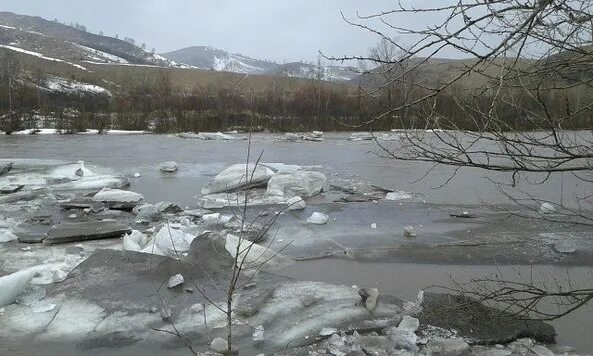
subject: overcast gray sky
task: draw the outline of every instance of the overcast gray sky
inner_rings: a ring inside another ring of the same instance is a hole
[[[26,15],[35,15],[68,23],[77,22],[86,26],[92,32],[104,31],[105,35],[116,35],[132,37],[139,43],[146,42],[149,49],[153,47],[160,53],[194,45],[208,45],[258,58],[278,61],[315,60],[318,49],[329,55],[365,54],[379,39],[367,32],[356,29],[345,23],[341,17],[340,10],[347,16],[356,17],[356,10],[365,13],[388,9],[393,6],[395,0],[302,0],[298,1],[278,0],[0,0],[0,9]]]

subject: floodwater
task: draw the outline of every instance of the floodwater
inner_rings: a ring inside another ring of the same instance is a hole
[[[226,142],[193,140],[163,135],[75,135],[69,136],[40,135],[36,136],[0,136],[0,159],[47,159],[71,162],[83,160],[89,169],[131,175],[138,171],[142,177],[132,180],[131,190],[142,193],[148,203],[166,200],[185,205],[195,205],[201,189],[213,176],[231,164],[245,162],[248,148],[247,141]],[[511,203],[491,181],[509,182],[510,177],[502,173],[493,173],[475,169],[460,169],[454,178],[444,185],[455,171],[452,167],[435,167],[430,164],[388,160],[375,155],[379,150],[375,143],[370,141],[350,142],[345,139],[349,134],[329,133],[324,142],[308,142],[290,143],[277,140],[278,135],[254,134],[251,146],[252,162],[263,151],[262,162],[277,162],[302,165],[321,165],[325,173],[342,178],[354,178],[363,179],[382,187],[415,193],[428,203],[464,205],[470,209],[472,205],[499,205]],[[364,286],[377,286],[381,292],[412,300],[419,289],[448,283],[450,277],[461,279],[480,274],[499,273],[499,266],[462,266],[452,265],[361,263],[345,260],[329,259],[297,263],[282,273],[291,277],[341,284]],[[559,334],[558,343],[575,347],[582,352],[593,352],[593,307],[589,306],[553,323]],[[544,184],[526,184],[524,180],[519,183],[520,188],[541,199],[556,201],[568,199],[583,188],[575,177],[569,174],[551,176]],[[577,267],[565,268],[549,266],[538,266],[538,273],[547,278],[565,280],[567,275],[578,284],[591,288],[593,268]],[[158,168],[158,162],[173,160],[179,163],[179,171],[173,175],[161,173]],[[516,272],[515,267],[501,267],[508,276]],[[518,269],[525,272],[531,268],[524,266]],[[532,176],[528,179],[535,181],[542,177]]]
[[[231,164],[245,162],[248,149],[247,141],[222,142],[187,139],[164,135],[35,135],[31,136],[0,136],[0,158],[60,159],[68,162],[85,161],[89,166],[98,165],[122,173],[140,172],[143,177],[134,181],[131,189],[142,193],[148,201],[170,200],[185,204],[194,204],[202,186],[213,176]],[[502,195],[492,181],[510,183],[510,175],[469,168],[460,169],[453,180],[448,181],[455,171],[453,167],[441,166],[434,167],[431,163],[404,162],[386,159],[378,156],[382,152],[373,141],[350,142],[346,140],[348,133],[328,133],[324,142],[288,142],[277,140],[282,136],[269,134],[254,134],[251,147],[251,160],[255,161],[258,155],[263,151],[262,162],[277,162],[302,165],[322,165],[325,171],[345,178],[352,177],[362,178],[382,187],[416,193],[429,203],[441,203],[471,205],[478,204],[505,204],[511,202]],[[569,174],[551,176],[545,184],[529,184],[519,177],[518,188],[541,199],[555,201],[565,201],[581,188],[578,179]],[[180,164],[180,171],[173,176],[158,172],[158,162],[173,160]],[[543,175],[529,175],[529,182],[537,182],[543,179]],[[385,143],[397,150],[398,141]]]
[[[445,292],[441,287],[453,287],[453,282],[458,283],[468,282],[472,279],[489,277],[518,282],[528,282],[533,281],[534,285],[552,287],[559,285],[566,287],[570,279],[571,289],[590,288],[593,281],[593,268],[584,267],[528,266],[441,265],[388,263],[360,263],[352,261],[335,259],[326,259],[298,263],[280,271],[280,274],[297,279],[312,279],[316,281],[370,288],[375,286],[382,293],[396,296],[405,300],[415,300],[417,291],[425,289],[430,292]],[[593,353],[593,339],[589,336],[593,335],[593,305],[590,304],[560,319],[550,323],[556,328],[558,344],[574,347],[581,352]]]

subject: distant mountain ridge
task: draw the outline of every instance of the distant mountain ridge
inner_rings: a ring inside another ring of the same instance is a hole
[[[29,54],[76,63],[86,62],[84,61],[112,64],[150,65],[172,67],[178,65],[170,60],[145,50],[126,41],[106,36],[95,34],[54,21],[47,20],[40,17],[21,15],[8,12],[0,12],[0,45],[5,48]]]
[[[330,65],[318,66],[312,63],[296,62],[281,64],[271,61],[256,59],[246,56],[207,46],[196,46],[185,48],[160,55],[143,49],[128,41],[89,32],[82,26],[71,26],[55,21],[47,20],[40,17],[15,14],[10,12],[0,12],[0,48],[22,53],[55,62],[64,62],[85,71],[85,63],[142,66],[151,66],[185,68],[192,68],[222,72],[282,76],[286,77],[316,79],[331,81],[349,81],[358,75],[352,68]]]
[[[224,71],[247,74],[261,74],[278,75],[290,77],[317,79],[332,81],[348,81],[357,76],[357,73],[351,68],[338,66],[324,65],[320,68],[316,65],[310,63],[294,62],[283,64],[279,64],[275,62],[256,59],[239,54],[229,52],[208,46],[193,46],[162,54],[162,56],[170,59],[176,62],[185,64],[194,67],[207,70]]]

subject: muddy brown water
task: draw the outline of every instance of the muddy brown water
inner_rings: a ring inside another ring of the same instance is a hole
[[[247,142],[200,141],[163,135],[107,135],[103,136],[77,135],[67,136],[0,136],[0,159],[34,159],[72,162],[83,160],[89,168],[109,172],[131,174],[138,171],[142,177],[132,180],[131,189],[143,194],[148,202],[166,200],[194,206],[201,187],[220,171],[231,164],[244,162],[247,149]],[[415,193],[423,200],[437,204],[455,204],[467,206],[488,204],[500,205],[510,203],[490,180],[508,181],[510,177],[501,173],[491,173],[475,169],[462,169],[446,186],[440,187],[454,173],[451,167],[434,167],[427,163],[402,162],[383,159],[374,154],[379,151],[373,142],[347,142],[348,134],[328,133],[324,142],[289,143],[276,140],[278,135],[258,134],[253,137],[252,154],[256,156],[263,150],[263,161],[305,165],[322,165],[324,172],[343,178],[361,178],[383,187]],[[287,276],[302,279],[361,286],[377,286],[381,292],[412,300],[419,289],[448,283],[450,278],[461,279],[479,275],[498,273],[501,269],[509,276],[517,276],[517,267],[475,266],[381,263],[359,263],[345,260],[328,259],[296,263],[282,273]],[[557,328],[559,343],[576,347],[579,351],[593,353],[593,306],[587,306],[552,324]],[[582,192],[584,186],[570,174],[552,176],[545,184],[531,185],[521,181],[520,186],[539,198],[551,200],[570,199],[574,192]],[[538,273],[543,280],[572,280],[576,285],[590,286],[593,281],[593,268],[577,267],[566,268],[551,266],[538,266]],[[158,169],[158,162],[174,160],[181,166],[175,175],[162,174]],[[524,274],[533,270],[527,265],[518,268]],[[431,174],[418,181],[431,168]],[[541,177],[531,176],[530,181],[536,181]]]

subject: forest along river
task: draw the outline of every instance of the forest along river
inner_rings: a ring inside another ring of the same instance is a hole
[[[130,175],[138,171],[142,177],[133,180],[130,189],[143,194],[147,202],[170,201],[180,204],[194,206],[202,188],[212,177],[231,164],[244,162],[247,151],[247,141],[226,142],[193,140],[163,135],[34,135],[30,136],[0,136],[0,159],[33,159],[69,162],[83,161],[90,170]],[[263,162],[279,162],[290,164],[323,166],[322,171],[330,177],[363,179],[381,187],[414,193],[419,201],[435,204],[453,204],[471,212],[473,206],[499,206],[510,203],[490,180],[508,181],[508,176],[472,169],[461,169],[452,181],[441,187],[455,170],[449,167],[438,167],[423,179],[419,181],[432,166],[428,163],[416,163],[387,160],[376,155],[379,150],[375,143],[370,141],[352,142],[345,140],[350,134],[328,133],[324,142],[287,142],[279,140],[280,135],[258,134],[253,135],[251,156],[256,158],[263,149]],[[414,298],[418,290],[433,285],[446,285],[451,278],[462,281],[475,276],[502,274],[505,278],[516,279],[520,272],[523,277],[532,274],[545,281],[566,281],[569,277],[574,287],[590,287],[593,282],[593,268],[574,266],[567,268],[555,266],[491,266],[382,263],[364,263],[340,259],[322,259],[298,263],[281,272],[290,277],[340,284],[377,287],[381,293],[390,294],[409,300]],[[579,351],[593,353],[593,306],[588,306],[552,323],[557,328],[559,344],[576,347]],[[570,197],[575,190],[583,189],[571,174],[552,177],[546,184],[522,186],[532,194],[542,199],[557,200],[562,196]],[[179,171],[174,175],[163,174],[158,169],[159,162],[173,160],[179,164]],[[322,197],[313,203],[324,202]]]

